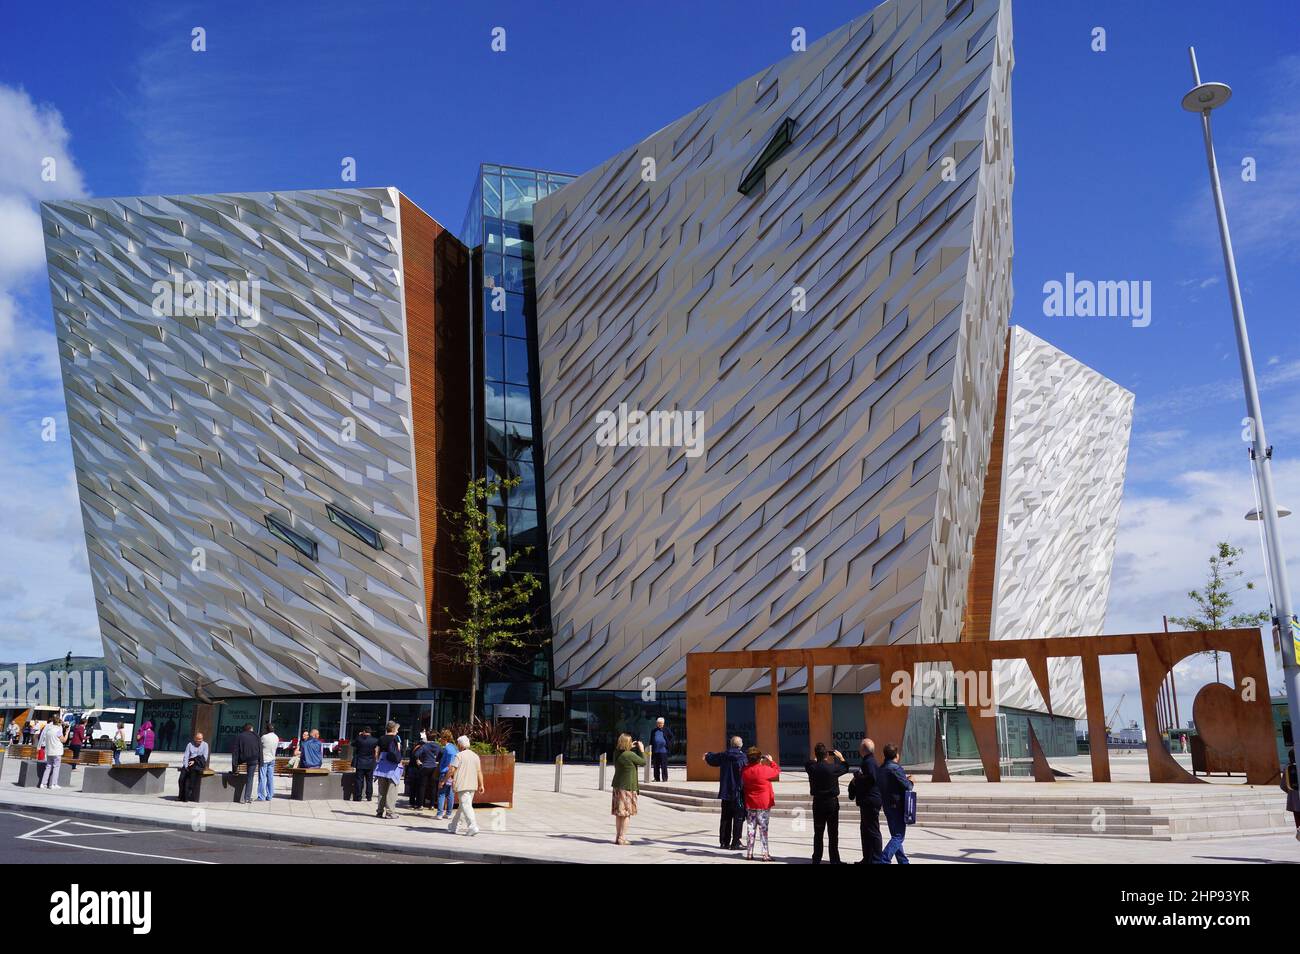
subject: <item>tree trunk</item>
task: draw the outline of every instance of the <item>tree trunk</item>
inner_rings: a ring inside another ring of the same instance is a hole
[[[477,690],[479,679],[479,665],[477,661],[473,663],[469,715],[469,722],[473,724],[476,712],[476,704]]]

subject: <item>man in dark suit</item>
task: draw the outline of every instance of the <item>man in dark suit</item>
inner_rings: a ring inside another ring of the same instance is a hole
[[[746,818],[741,773],[747,762],[741,737],[731,737],[729,748],[724,752],[704,754],[704,759],[708,765],[720,768],[719,799],[721,803],[720,844],[723,850],[742,851],[741,841]]]
[[[369,727],[363,727],[353,743],[354,801],[361,801],[363,790],[366,801],[373,800],[373,772],[376,766],[377,751],[379,746],[378,739],[373,736]]]
[[[818,742],[814,749],[814,759],[806,763],[805,769],[808,775],[812,805],[814,833],[813,863],[821,863],[824,837],[828,842],[830,863],[839,865],[838,839],[839,776],[848,771],[848,766],[839,750],[828,751],[825,744]]]
[[[246,804],[250,803],[255,792],[261,759],[261,741],[253,730],[252,724],[245,724],[242,731],[235,738],[232,754],[232,769],[235,776],[239,773],[241,765],[245,766],[245,779],[241,802]]]
[[[896,855],[900,864],[911,863],[902,848],[906,829],[905,812],[905,793],[913,788],[911,779],[903,771],[898,761],[899,749],[894,744],[887,744],[884,749],[884,762],[878,773],[883,808],[891,837],[882,854],[882,862],[889,865]]]
[[[876,763],[874,740],[865,737],[860,743],[861,767],[855,774],[850,786],[850,793],[860,810],[860,831],[863,855],[862,864],[878,863],[881,859],[883,844],[879,823],[879,817],[882,805],[878,776],[879,768]]]

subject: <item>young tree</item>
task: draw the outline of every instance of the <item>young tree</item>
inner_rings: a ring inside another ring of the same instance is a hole
[[[1244,572],[1236,567],[1243,550],[1221,541],[1209,559],[1209,572],[1204,590],[1190,590],[1188,596],[1196,605],[1196,615],[1181,617],[1169,616],[1169,622],[1188,630],[1204,631],[1228,628],[1247,628],[1261,626],[1271,618],[1267,612],[1246,613],[1229,615],[1236,594],[1244,590],[1254,590],[1254,583],[1249,581],[1239,586],[1232,585]],[[1214,658],[1216,681],[1220,681],[1219,650],[1208,650]]]
[[[448,512],[453,525],[452,533],[463,567],[455,576],[461,581],[465,597],[463,614],[444,607],[451,628],[438,632],[449,637],[449,660],[472,667],[470,710],[471,722],[474,717],[481,668],[503,662],[525,648],[535,646],[538,629],[534,627],[532,596],[540,587],[540,582],[531,572],[517,573],[513,569],[518,560],[530,552],[531,547],[508,553],[502,543],[506,528],[494,518],[488,502],[496,498],[504,499],[519,483],[517,477],[493,480],[478,478],[468,484],[459,510]]]

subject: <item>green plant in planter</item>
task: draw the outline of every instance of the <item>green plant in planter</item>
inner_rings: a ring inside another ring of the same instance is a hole
[[[475,718],[469,722],[452,723],[448,728],[456,738],[462,735],[469,737],[472,750],[481,755],[509,755],[512,732],[511,724],[495,720],[489,721]]]

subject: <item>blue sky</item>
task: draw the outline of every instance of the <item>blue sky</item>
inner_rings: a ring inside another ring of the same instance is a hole
[[[804,26],[811,41],[870,8],[871,0],[704,2],[433,3],[87,4],[9,2],[0,48],[0,402],[0,658],[31,659],[99,649],[66,432],[51,444],[40,441],[40,421],[64,416],[35,203],[56,196],[337,187],[342,156],[356,157],[359,185],[396,185],[448,227],[459,229],[478,162],[492,160],[580,173],[787,54],[791,28]],[[1290,2],[1016,2],[1013,88],[1015,281],[1014,320],[1137,393],[1137,408],[1107,631],[1128,632],[1160,629],[1161,613],[1186,613],[1185,589],[1199,584],[1212,543],[1224,538],[1247,548],[1247,576],[1259,579],[1258,536],[1240,517],[1251,505],[1236,357],[1197,119],[1178,107],[1191,82],[1185,46],[1196,44],[1204,77],[1231,83],[1235,99],[1216,114],[1216,135],[1281,496],[1300,501],[1300,353],[1294,334],[1300,206],[1300,126],[1293,108],[1300,90],[1300,7]],[[1042,284],[1068,272],[1085,278],[1152,281],[1152,323],[1139,329],[1122,320],[1044,317]],[[1300,559],[1299,515],[1283,524],[1292,561]],[[57,157],[58,180],[40,181],[40,159]],[[205,27],[208,52],[190,52],[190,30]],[[490,30],[505,27],[507,52],[490,51]],[[1242,182],[1242,158],[1255,158],[1257,181]],[[1106,29],[1106,52],[1091,50],[1093,28]],[[1207,664],[1198,660],[1188,671],[1189,682],[1204,678]],[[1106,686],[1116,699],[1127,674],[1118,673]],[[1138,716],[1131,691],[1124,714]]]

